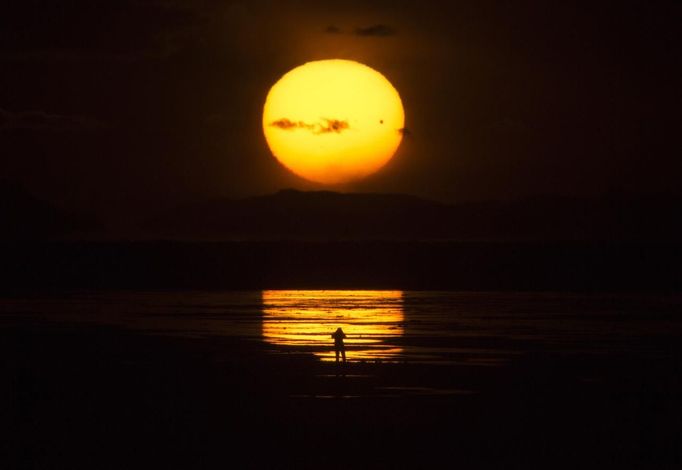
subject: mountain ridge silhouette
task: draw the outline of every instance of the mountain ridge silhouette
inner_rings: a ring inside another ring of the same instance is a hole
[[[0,240],[41,240],[67,237],[81,233],[90,233],[102,228],[98,221],[93,217],[60,209],[50,203],[35,197],[20,184],[5,180],[0,180],[0,236]]]
[[[536,196],[509,202],[490,201],[449,204],[400,193],[345,193],[330,191],[304,191],[285,189],[272,194],[241,199],[214,199],[185,205],[147,219],[141,226],[152,236],[171,239],[256,240],[294,239],[301,240],[385,240],[570,241],[590,240],[595,241],[677,241],[682,235],[682,224],[676,215],[682,205],[676,198],[663,195],[642,196],[618,194],[602,198],[588,198],[553,196]]]

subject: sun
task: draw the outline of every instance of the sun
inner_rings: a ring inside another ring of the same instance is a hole
[[[381,169],[394,155],[402,140],[405,119],[403,105],[397,90],[380,72],[355,61],[333,59],[309,62],[286,73],[269,91],[264,108],[262,125],[267,143],[276,159],[292,172],[308,180],[328,185],[343,184],[361,179]]]

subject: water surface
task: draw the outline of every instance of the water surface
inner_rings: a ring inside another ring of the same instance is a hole
[[[642,354],[666,354],[654,347],[657,338],[680,336],[682,332],[682,296],[675,295],[460,292],[317,290],[269,290],[241,292],[82,292],[67,296],[1,299],[0,313],[4,322],[16,317],[63,322],[84,322],[123,327],[147,334],[188,336],[200,338],[230,336],[263,343],[274,354],[309,354],[321,360],[333,360],[333,341],[329,335],[339,326],[345,330],[349,361],[372,361],[446,363],[493,366],[505,363],[521,353],[538,349],[550,349],[568,354],[575,353],[599,355],[641,350]]]

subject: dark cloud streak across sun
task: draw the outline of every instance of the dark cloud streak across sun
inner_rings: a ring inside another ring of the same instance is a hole
[[[292,121],[286,118],[282,118],[271,123],[270,126],[289,131],[299,129],[303,129],[308,130],[317,135],[321,134],[338,133],[349,129],[350,127],[348,122],[343,120],[323,118],[324,123],[308,123],[301,121]]]
[[[0,176],[23,184],[38,196],[71,209],[100,214],[103,220],[125,220],[202,197],[241,197],[272,192],[284,187],[316,189],[291,174],[272,158],[262,133],[262,104],[270,87],[288,70],[312,60],[335,58],[359,61],[385,74],[401,93],[410,129],[389,128],[405,138],[396,157],[382,172],[346,188],[352,191],[408,193],[449,202],[516,199],[536,194],[597,195],[613,191],[682,193],[679,129],[679,57],[682,1],[662,0],[650,8],[608,0],[584,6],[571,1],[538,6],[537,2],[397,2],[393,0],[326,2],[307,0],[255,1],[119,0],[115,2],[22,0],[6,3],[0,10]],[[326,121],[321,118],[346,118],[342,115],[314,115],[302,118],[284,113],[264,122],[268,130],[286,136],[343,136],[356,131],[354,123]]]

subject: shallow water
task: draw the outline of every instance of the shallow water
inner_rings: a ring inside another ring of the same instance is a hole
[[[0,319],[8,321],[15,317],[65,322],[83,322],[117,326],[149,334],[175,335],[198,337],[235,336],[264,343],[273,354],[311,354],[323,361],[334,360],[332,332],[341,326],[347,335],[346,345],[348,361],[447,363],[487,366],[504,364],[519,354],[536,349],[598,355],[638,351],[648,355],[666,354],[652,346],[658,338],[679,336],[682,332],[682,295],[668,295],[534,293],[374,291],[271,290],[242,292],[88,292],[56,297],[0,299]]]

